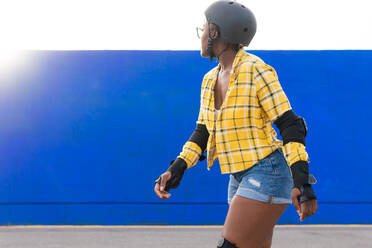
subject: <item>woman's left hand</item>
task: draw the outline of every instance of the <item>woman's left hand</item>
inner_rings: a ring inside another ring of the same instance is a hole
[[[301,208],[298,199],[298,198],[301,194],[301,191],[297,188],[293,188],[292,191],[292,201],[295,208],[297,212],[300,217],[300,221],[302,221],[306,218],[314,214],[318,208],[316,199],[309,200],[302,203],[301,204]]]

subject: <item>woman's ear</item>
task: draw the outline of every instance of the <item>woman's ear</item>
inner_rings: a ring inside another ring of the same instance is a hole
[[[216,30],[211,30],[211,38],[214,39],[218,37],[218,31]]]
[[[214,39],[219,37],[219,34],[217,28],[212,24],[209,25],[210,35],[212,39]]]

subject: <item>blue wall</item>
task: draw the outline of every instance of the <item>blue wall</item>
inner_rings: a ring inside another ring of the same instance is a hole
[[[218,160],[208,173],[205,160],[188,170],[178,188],[169,192],[173,195],[167,200],[160,200],[155,194],[153,181],[168,168],[169,162],[177,156],[194,129],[199,107],[200,86],[203,75],[217,63],[200,57],[199,51],[110,51],[30,51],[26,52],[27,62],[5,72],[0,71],[0,224],[112,224],[223,224],[228,209],[227,200],[228,175],[221,175]],[[369,160],[372,140],[370,126],[372,120],[371,83],[372,51],[349,50],[345,51],[247,51],[259,56],[276,69],[281,83],[296,113],[305,117],[308,125],[307,150],[310,157],[310,169],[319,181],[314,187],[318,197],[318,210],[316,215],[304,220],[301,224],[342,223],[372,223],[372,189],[370,181],[372,177],[372,168]],[[297,214],[291,204],[277,224],[300,224]]]

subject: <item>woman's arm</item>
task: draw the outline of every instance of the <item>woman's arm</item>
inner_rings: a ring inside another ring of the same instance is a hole
[[[205,159],[204,153],[206,149],[209,136],[209,133],[207,129],[205,124],[197,124],[197,125],[194,131],[188,140],[184,145],[182,151],[177,158],[178,159],[183,159],[187,165],[187,169],[188,169],[195,165],[199,159],[201,161]]]
[[[278,80],[277,74],[271,66],[264,64],[259,65],[255,65],[253,74],[256,85],[256,89],[257,95],[260,105],[271,122],[276,124],[282,133],[285,134],[297,133],[297,135],[289,137],[283,138],[283,143],[284,153],[289,166],[291,166],[300,160],[309,162],[309,158],[305,148],[304,136],[306,135],[301,126],[295,125],[295,121],[299,125],[298,118],[294,113],[291,105]],[[286,129],[289,127],[289,133]]]
[[[179,156],[175,159],[171,161],[170,165],[167,171],[171,172],[171,176],[166,183],[165,191],[169,191],[169,189],[173,188],[177,188],[182,178],[185,171],[190,168],[196,164],[198,160],[204,161],[205,157],[203,153],[206,149],[209,136],[209,133],[206,126],[203,121],[202,114],[199,112],[196,128],[188,140],[184,145],[182,151]],[[161,184],[161,175],[154,182]]]
[[[305,138],[307,134],[307,127],[304,118],[297,116],[292,109],[291,105],[278,80],[278,77],[275,71],[271,66],[264,64],[254,66],[254,76],[256,83],[257,96],[264,111],[272,123],[273,122],[277,126],[283,139],[283,148],[285,157],[289,166],[290,166],[294,181],[294,186],[301,190],[301,187],[305,185],[309,186],[309,163],[310,161],[305,146]]]
[[[196,123],[196,127],[194,131],[188,140],[183,146],[182,150],[177,159],[182,159],[187,165],[186,169],[188,169],[195,165],[199,161],[197,160],[203,161],[206,157],[202,154],[206,151],[209,134],[206,126],[206,122],[204,116],[202,101],[203,87],[206,79],[206,75],[203,79],[202,86],[200,101],[200,105],[198,117]]]
[[[184,144],[181,152],[177,158],[171,161],[170,166],[164,174],[168,175],[170,179],[165,179],[162,184],[162,176],[160,176],[155,180],[155,184],[161,184],[165,187],[165,191],[169,191],[170,188],[177,188],[182,178],[185,171],[190,168],[196,164],[198,160],[203,160],[206,158],[203,154],[206,149],[209,136],[209,133],[205,124],[202,108],[202,96],[200,99],[200,107],[196,127],[194,131],[186,143]],[[208,73],[204,77],[202,82],[201,89],[201,97],[202,95],[204,86]],[[157,186],[155,186],[155,191],[156,193]]]

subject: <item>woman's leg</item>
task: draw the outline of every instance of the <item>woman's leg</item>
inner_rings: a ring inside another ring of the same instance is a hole
[[[276,223],[289,204],[277,204],[267,203],[235,195],[229,207],[229,208],[222,232],[223,237],[233,243],[239,248],[262,248],[262,247],[267,239],[271,234]]]
[[[263,248],[271,248],[272,240],[273,235],[274,227],[273,227],[270,233],[266,239],[266,240],[262,246],[260,247]]]

